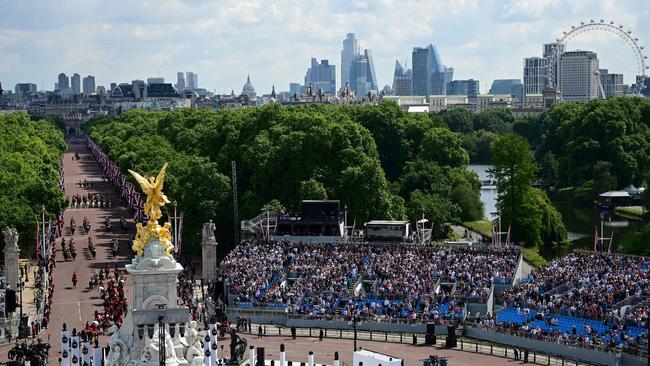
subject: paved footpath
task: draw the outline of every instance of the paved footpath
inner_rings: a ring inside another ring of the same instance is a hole
[[[76,260],[65,262],[61,250],[60,239],[56,241],[56,265],[53,276],[53,286],[55,286],[48,329],[42,331],[40,337],[45,341],[49,340],[52,347],[50,354],[50,362],[56,362],[60,352],[60,331],[64,322],[69,330],[73,328],[83,329],[86,322],[92,320],[95,310],[103,312],[102,303],[97,290],[90,291],[87,287],[92,272],[97,272],[108,263],[111,269],[116,265],[121,268],[130,261],[133,256],[131,248],[131,241],[135,228],[131,219],[126,233],[122,232],[119,221],[122,216],[129,218],[127,209],[120,206],[119,198],[114,194],[114,189],[110,183],[103,182],[101,169],[85,146],[81,144],[70,144],[64,155],[65,185],[65,195],[69,198],[76,194],[83,195],[101,193],[113,196],[111,208],[67,208],[64,213],[64,236],[67,242],[74,237],[77,254]],[[87,247],[88,235],[82,235],[79,229],[85,216],[91,222],[91,235],[97,251],[96,259],[93,259]],[[111,251],[111,240],[116,232],[121,244],[117,257],[113,259]],[[0,363],[7,360],[7,353],[11,345],[0,347]],[[113,231],[107,234],[104,225],[105,217],[110,217]],[[71,235],[70,220],[74,217],[78,226],[74,236]],[[125,291],[126,298],[131,300],[131,283],[127,280]],[[92,182],[94,186],[83,188],[77,184],[85,179]],[[72,284],[72,275],[76,270],[79,280],[75,289]],[[80,154],[80,160],[73,160],[75,152]],[[100,343],[105,344],[107,339],[100,338]]]

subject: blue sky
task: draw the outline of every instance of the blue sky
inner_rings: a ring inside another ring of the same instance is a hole
[[[633,30],[640,43],[650,47],[650,0],[523,0],[519,1],[475,0],[353,0],[349,1],[303,0],[250,1],[246,0],[166,0],[144,1],[123,0],[101,1],[96,0],[30,1],[0,0],[0,81],[5,89],[12,89],[16,82],[34,82],[41,89],[52,90],[59,72],[96,75],[97,86],[160,75],[175,83],[176,71],[193,71],[199,75],[199,86],[219,92],[240,91],[248,73],[259,94],[269,92],[273,83],[278,91],[288,89],[289,82],[301,82],[311,57],[326,58],[337,66],[337,86],[340,81],[340,52],[346,33],[355,32],[363,48],[372,49],[379,85],[391,84],[395,57],[410,64],[411,47],[432,43],[437,46],[444,64],[455,68],[455,79],[471,78],[480,79],[481,92],[485,92],[494,78],[521,78],[522,59],[527,56],[541,56],[541,45],[554,40],[573,24],[594,19],[612,20]]]

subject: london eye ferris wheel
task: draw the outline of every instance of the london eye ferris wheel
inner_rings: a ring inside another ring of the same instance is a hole
[[[569,30],[563,31],[561,36],[556,39],[556,45],[550,51],[548,73],[549,86],[557,90],[560,89],[562,74],[559,67],[562,54],[568,51],[580,50],[596,52],[599,63],[599,75],[602,69],[613,74],[622,74],[626,94],[640,96],[644,88],[649,67],[647,58],[644,54],[644,47],[639,44],[639,39],[633,35],[633,32],[622,25],[601,19],[598,21],[592,20],[572,26]],[[598,77],[601,97],[605,97],[603,87]]]

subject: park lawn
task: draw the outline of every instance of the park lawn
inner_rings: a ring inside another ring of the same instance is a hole
[[[644,208],[641,206],[620,206],[615,208],[614,212],[619,215],[627,218],[634,219],[638,219],[640,220],[644,218],[645,212]]]
[[[491,221],[485,220],[478,220],[476,221],[467,221],[463,223],[463,226],[476,232],[480,234],[485,237],[492,238],[493,235],[492,230],[493,225]]]
[[[547,262],[538,252],[538,249],[535,247],[531,248],[523,248],[523,258],[526,262],[535,267],[540,267],[548,263]]]

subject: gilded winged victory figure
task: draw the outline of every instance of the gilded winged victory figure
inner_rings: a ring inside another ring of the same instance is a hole
[[[137,255],[142,256],[146,245],[152,237],[157,237],[165,248],[167,256],[171,256],[171,252],[173,249],[173,244],[171,241],[171,235],[169,231],[170,224],[166,223],[161,227],[157,220],[162,216],[161,207],[170,202],[162,191],[164,183],[164,178],[168,164],[166,162],[155,179],[151,176],[145,177],[131,170],[127,170],[134,177],[141,187],[143,192],[148,196],[143,209],[149,218],[147,225],[143,227],[141,223],[137,223],[137,231],[132,248],[136,251]]]

